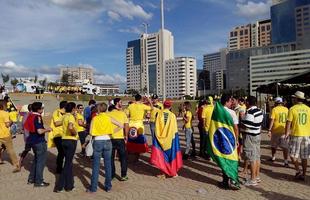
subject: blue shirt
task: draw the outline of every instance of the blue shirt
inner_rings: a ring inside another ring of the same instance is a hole
[[[38,133],[38,129],[44,129],[43,121],[41,115],[37,115],[34,119],[33,124],[34,122],[35,132],[31,132],[29,133],[29,137],[27,139],[27,143],[33,145],[40,143],[46,142],[45,138],[45,134],[40,134]]]

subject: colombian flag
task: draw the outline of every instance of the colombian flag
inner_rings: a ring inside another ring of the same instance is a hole
[[[144,133],[144,126],[143,121],[130,121],[129,124],[130,127],[135,128],[137,133],[136,133],[134,137],[131,137],[131,134],[129,134],[127,142],[127,151],[130,153],[144,153],[148,152],[149,148],[147,142],[146,136],[142,133]]]
[[[233,122],[232,118],[227,110],[218,102],[217,102],[214,109],[209,130],[209,136],[207,139],[208,144],[207,145],[207,150],[209,154],[212,158],[219,166],[227,176],[237,183],[239,183],[238,178],[238,163],[237,142],[233,127]]]
[[[153,140],[152,152],[150,162],[155,166],[166,174],[170,176],[176,176],[178,171],[183,165],[178,133],[176,116],[171,112],[167,110],[158,112],[155,124],[155,136]]]

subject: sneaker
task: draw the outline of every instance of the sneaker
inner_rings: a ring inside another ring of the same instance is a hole
[[[296,172],[295,177],[295,179],[299,179],[300,175],[301,177],[302,175],[301,171],[297,171],[299,172]]]
[[[76,188],[75,187],[71,188],[73,189],[65,190],[67,192],[76,191]]]
[[[276,159],[275,157],[271,157],[268,161],[274,162]]]
[[[233,190],[240,190],[241,189],[240,184],[239,184],[236,182],[232,180],[230,180],[230,188]]]
[[[108,193],[112,192],[111,191],[111,188],[109,188],[105,187],[104,190]]]
[[[218,185],[221,189],[228,190],[229,188],[229,187],[228,183],[220,182],[219,181]]]
[[[95,194],[97,192],[94,192],[89,189],[88,190],[87,188],[86,193],[91,194]]]
[[[261,181],[260,177],[257,177],[256,180],[257,183],[260,183]]]
[[[34,186],[35,187],[46,187],[50,185],[50,184],[46,182],[43,182],[39,184],[35,183]]]
[[[126,176],[125,177],[121,177],[120,181],[128,181],[129,178]]]
[[[29,185],[34,184],[34,181],[32,180],[28,180],[27,183]]]
[[[284,167],[289,168],[289,165],[286,161],[284,164]]]
[[[13,171],[13,173],[17,173],[21,171],[21,168],[20,167],[16,167]]]
[[[54,192],[56,193],[60,193],[64,192],[63,188],[62,190],[55,189]]]
[[[257,186],[258,185],[256,180],[250,180],[252,179],[249,180],[245,182],[245,186]]]

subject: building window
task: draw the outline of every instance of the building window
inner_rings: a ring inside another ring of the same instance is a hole
[[[243,30],[240,31],[240,36],[243,36]]]
[[[265,31],[265,26],[262,26],[261,29],[261,31]]]
[[[271,30],[270,29],[270,25],[267,25],[267,31]]]
[[[234,34],[235,38],[237,35],[237,31],[235,31]]]
[[[245,30],[245,35],[249,34],[248,33],[248,29]]]

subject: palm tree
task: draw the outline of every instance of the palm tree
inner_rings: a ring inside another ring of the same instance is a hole
[[[1,73],[2,78],[4,86],[9,80],[10,80],[10,78],[8,74],[4,75],[6,74]]]
[[[16,88],[16,86],[19,82],[18,79],[14,78],[15,79],[11,79],[11,85],[13,86],[14,92]]]

